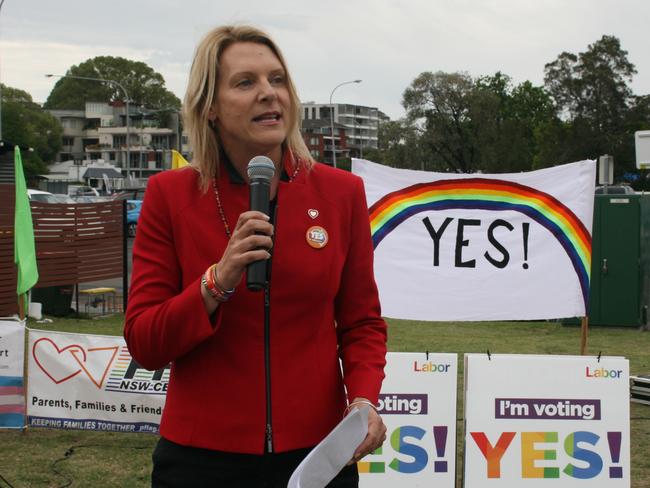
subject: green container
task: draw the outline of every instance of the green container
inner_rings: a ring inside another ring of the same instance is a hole
[[[592,240],[592,261],[589,306],[589,325],[596,325],[638,327],[647,324],[647,314],[650,297],[650,195],[622,194],[620,195],[596,195],[595,200]]]

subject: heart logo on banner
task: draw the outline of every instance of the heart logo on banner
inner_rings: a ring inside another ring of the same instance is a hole
[[[317,209],[309,209],[308,212],[309,218],[310,216],[313,220],[314,219],[317,217],[318,217],[319,213]]]
[[[74,344],[59,348],[55,342],[48,338],[41,338],[34,342],[32,353],[34,360],[40,369],[56,384],[62,383],[84,372],[97,388],[101,388],[119,348],[118,347],[90,348],[86,350],[78,344]]]
[[[79,374],[82,371],[73,355],[69,353],[75,351],[84,354],[85,361],[85,353],[82,347],[76,344],[70,345],[60,349],[53,341],[48,338],[41,338],[34,343],[32,351],[33,356],[36,363],[39,367],[55,384],[59,384],[68,380]],[[60,359],[66,359],[69,355],[73,361],[66,361]]]

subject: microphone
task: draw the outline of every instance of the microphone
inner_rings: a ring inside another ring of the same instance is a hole
[[[275,172],[275,167],[271,159],[265,156],[256,156],[250,160],[246,170],[250,181],[250,210],[256,210],[268,215],[270,211],[270,184]],[[258,291],[264,289],[267,283],[267,260],[260,260],[249,264],[247,267],[247,288],[252,291]]]

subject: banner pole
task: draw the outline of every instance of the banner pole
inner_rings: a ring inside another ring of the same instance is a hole
[[[28,384],[29,380],[28,373],[28,365],[29,343],[29,331],[25,320],[24,329],[25,332],[24,337],[25,340],[24,343],[23,370],[23,377],[24,379],[23,384],[24,406],[25,404],[23,426],[21,432],[24,436],[27,432],[28,424],[27,408],[28,404]]]
[[[588,329],[588,316],[584,316],[583,318],[582,316],[581,327],[581,337],[580,354],[585,356],[586,352],[587,343]]]
[[[26,294],[21,294],[23,295],[18,295],[19,315],[20,320],[24,320],[25,318],[25,298]]]

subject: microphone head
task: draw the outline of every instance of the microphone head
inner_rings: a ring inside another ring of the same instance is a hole
[[[250,180],[264,180],[269,181],[273,178],[275,171],[275,167],[273,161],[269,158],[265,156],[256,156],[249,161],[247,168],[247,174]]]

